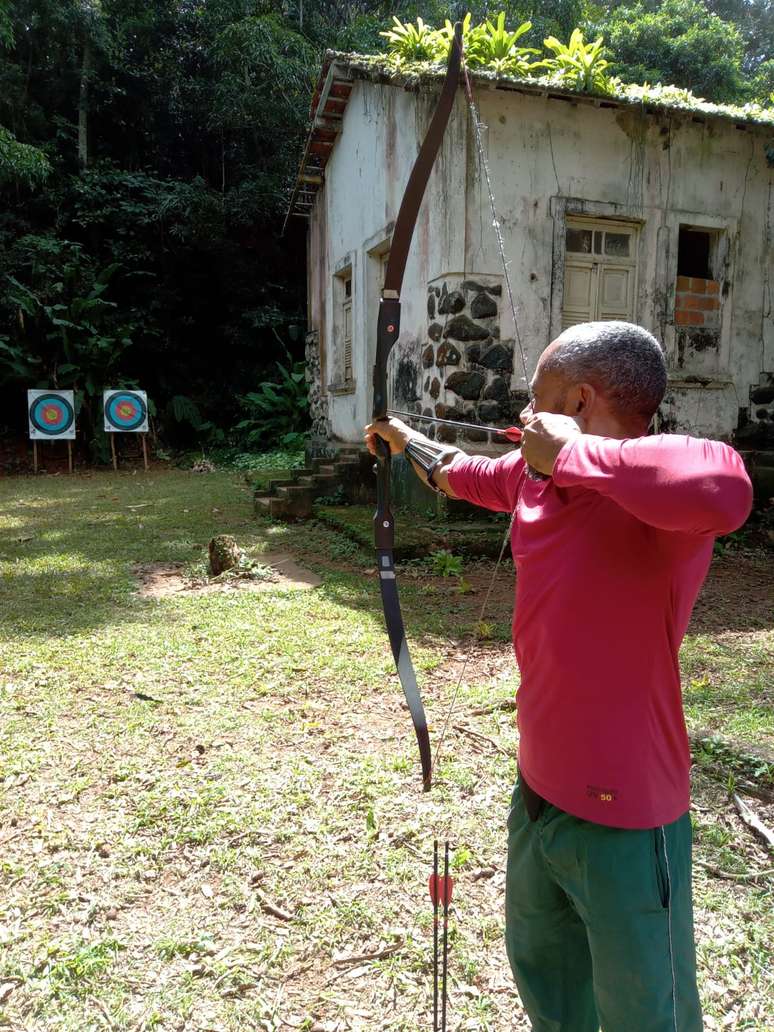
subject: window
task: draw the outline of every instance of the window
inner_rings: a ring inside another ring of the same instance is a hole
[[[352,381],[352,279],[350,274],[344,281],[344,298],[342,307],[343,315],[343,379],[345,383]]]
[[[722,232],[683,225],[679,228],[677,276],[675,292],[674,322],[678,326],[703,332],[719,332],[721,316],[721,285],[715,274],[715,269],[723,264],[718,260],[719,245],[723,237]]]
[[[330,391],[335,394],[353,393],[355,389],[354,368],[354,352],[357,343],[354,338],[356,331],[356,313],[353,309],[354,293],[353,267],[349,264],[337,271],[333,277],[333,360],[331,372],[334,381],[328,384]]]
[[[714,249],[713,245],[715,234],[709,231],[693,229],[682,225],[679,231],[678,254],[678,267],[677,272],[679,276],[692,277],[709,280],[713,279],[711,264]]]
[[[617,319],[633,321],[635,302],[637,225],[609,220],[594,220],[578,217],[568,217],[565,236],[565,271],[562,310],[562,329],[578,323],[596,320]]]
[[[579,228],[568,225],[566,232],[566,249],[568,253],[589,254],[629,258],[631,246],[632,231],[625,232]]]

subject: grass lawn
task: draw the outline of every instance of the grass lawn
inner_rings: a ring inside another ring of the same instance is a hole
[[[514,713],[493,704],[511,700],[517,680],[507,639],[512,599],[512,567],[501,569],[490,612],[492,638],[473,649],[432,793],[421,793],[416,745],[389,654],[371,556],[322,524],[277,525],[252,519],[250,489],[241,474],[150,473],[5,479],[0,488],[0,1028],[46,1030],[428,1030],[431,1017],[431,911],[426,889],[434,834],[452,838],[457,882],[452,920],[451,1030],[528,1030],[502,946],[505,823],[515,768]],[[696,897],[701,987],[709,1029],[774,1030],[771,996],[772,857],[741,824],[711,756],[695,766]],[[693,730],[725,735],[743,747],[772,746],[772,670],[774,647],[770,558],[741,553],[717,561],[683,653],[687,709]],[[420,564],[407,564],[400,582],[405,617],[433,734],[444,719],[492,564],[467,562],[465,592]],[[300,591],[283,584],[145,596],[139,591],[136,564],[177,564],[184,575],[202,575],[208,538],[230,532],[253,558],[286,552],[322,577],[321,587]],[[774,807],[752,798],[757,813],[771,825]]]

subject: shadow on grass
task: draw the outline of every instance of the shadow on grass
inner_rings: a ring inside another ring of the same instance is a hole
[[[208,539],[215,534],[227,532],[255,538],[258,530],[250,518],[249,495],[241,477],[231,474],[203,476],[174,472],[144,477],[121,474],[92,474],[86,477],[5,479],[0,486],[0,624],[6,632],[62,637],[110,624],[143,619],[152,603],[134,597],[137,585],[131,566],[139,562],[177,562],[191,565],[205,558]]]

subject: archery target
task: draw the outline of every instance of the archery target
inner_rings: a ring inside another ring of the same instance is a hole
[[[146,392],[137,390],[112,390],[104,392],[103,402],[104,408],[104,428],[106,432],[139,432],[146,433],[148,429],[148,419],[147,396]]]
[[[28,390],[29,439],[76,439],[75,423],[74,391]]]

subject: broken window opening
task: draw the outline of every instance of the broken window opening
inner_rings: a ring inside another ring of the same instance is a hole
[[[713,246],[715,234],[709,231],[703,231],[681,226],[679,231],[678,250],[678,262],[677,275],[709,280],[714,278],[712,270]]]

